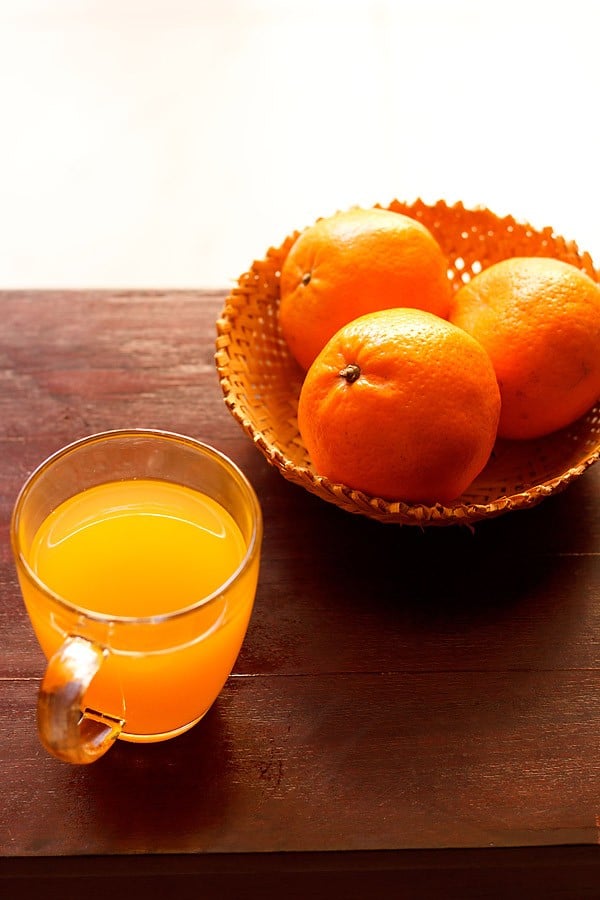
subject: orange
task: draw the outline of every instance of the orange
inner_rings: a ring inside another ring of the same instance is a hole
[[[380,309],[396,307],[408,307],[424,309],[444,317],[448,316],[451,294],[447,261],[439,245],[427,228],[414,219],[399,213],[377,208],[367,209],[356,208],[320,220],[302,232],[292,246],[281,271],[280,327],[292,354],[304,370],[308,368],[320,350],[339,328],[358,316]]]
[[[298,418],[300,432],[316,472],[331,480],[385,499],[428,503],[449,502],[463,493],[484,467],[493,449],[500,408],[500,395],[491,362],[480,344],[465,332],[431,313],[404,308],[373,312],[344,325],[325,346],[306,374],[299,399]]]
[[[551,258],[514,257],[489,266],[456,292],[450,316],[451,321],[467,331],[482,344],[490,356],[500,387],[502,402],[499,435],[506,438],[522,439],[539,437],[568,425],[592,407],[600,395],[600,286],[581,270],[565,262]]]

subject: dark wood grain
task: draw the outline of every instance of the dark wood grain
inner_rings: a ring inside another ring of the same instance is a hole
[[[530,511],[510,514],[470,529],[417,529],[383,525],[339,511],[287,482],[267,464],[224,407],[213,363],[215,326],[223,295],[203,292],[0,293],[0,784],[0,873],[10,897],[26,884],[43,883],[47,896],[65,896],[83,878],[88,896],[111,887],[103,860],[111,860],[120,879],[136,879],[150,897],[168,874],[182,897],[204,885],[204,896],[240,896],[241,883],[274,887],[290,898],[345,884],[345,897],[360,897],[392,884],[396,896],[418,896],[443,888],[444,896],[469,896],[467,884],[480,886],[471,896],[504,896],[501,886],[527,884],[528,896],[600,897],[600,754],[600,472],[596,466],[566,491]],[[247,472],[259,495],[265,518],[264,554],[255,612],[233,676],[201,725],[175,741],[147,747],[120,744],[94,766],[73,769],[46,756],[35,735],[35,698],[43,661],[21,604],[9,547],[8,522],[18,487],[38,462],[67,442],[98,430],[129,426],[163,428],[196,436],[221,448]]]

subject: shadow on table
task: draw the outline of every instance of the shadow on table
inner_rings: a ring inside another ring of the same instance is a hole
[[[106,853],[132,852],[157,853],[184,852],[188,849],[198,850],[198,835],[205,833],[219,836],[222,824],[230,817],[228,807],[230,796],[235,790],[228,753],[228,741],[217,701],[205,718],[188,732],[172,740],[151,744],[118,743],[102,758],[89,767],[69,769],[70,810],[81,810],[81,814],[94,819],[93,823],[83,823],[83,830],[94,834],[95,850],[98,842],[106,842]]]
[[[298,671],[320,665],[331,671],[435,670],[469,668],[535,668],[568,662],[568,666],[589,664],[591,649],[582,636],[596,614],[587,589],[597,561],[598,514],[585,478],[531,510],[512,513],[478,524],[473,530],[457,526],[421,528],[383,524],[341,511],[267,472],[261,497],[265,511],[264,561],[256,607],[247,641],[238,662],[237,671]]]

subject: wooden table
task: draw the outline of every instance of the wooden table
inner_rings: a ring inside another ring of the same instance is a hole
[[[338,510],[285,481],[264,460],[225,408],[214,368],[214,323],[225,296],[217,293],[6,293],[0,294],[0,633],[0,896],[13,898],[32,886],[46,897],[101,896],[140,887],[152,898],[174,887],[180,897],[374,897],[385,891],[392,897],[600,897],[600,467],[595,467],[565,492],[529,511],[514,513],[469,529],[418,529],[383,525]],[[18,488],[37,462],[65,443],[94,431],[127,426],[154,427],[187,433],[217,445],[243,467],[257,490],[266,518],[263,561],[254,616],[234,672],[212,710],[196,728],[172,742],[147,746],[120,743],[92,767],[70,767],[46,755],[36,738],[34,709],[43,660],[22,607],[8,542],[9,517]]]

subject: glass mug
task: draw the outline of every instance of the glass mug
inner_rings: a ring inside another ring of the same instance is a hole
[[[38,731],[42,743],[52,755],[72,763],[91,763],[106,752],[117,738],[137,742],[155,742],[179,735],[198,722],[214,702],[230,674],[246,634],[256,592],[262,536],[262,515],[256,495],[243,473],[222,453],[189,437],[156,430],[115,430],[83,438],[54,453],[29,476],[15,503],[11,525],[11,539],[21,591],[34,630],[48,662],[38,695]]]

